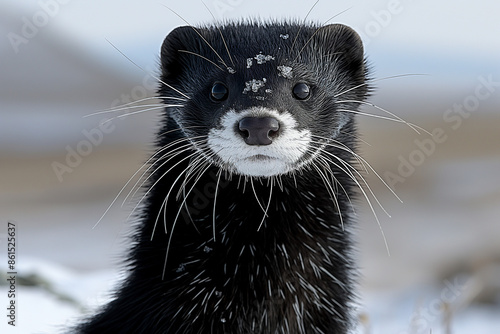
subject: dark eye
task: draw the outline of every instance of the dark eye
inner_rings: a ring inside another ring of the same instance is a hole
[[[211,90],[211,98],[215,101],[223,101],[227,99],[228,95],[228,89],[225,84],[224,84],[220,82],[215,82],[212,87]]]
[[[292,92],[294,97],[299,100],[303,100],[307,99],[310,95],[310,86],[304,83],[297,83],[293,88]]]

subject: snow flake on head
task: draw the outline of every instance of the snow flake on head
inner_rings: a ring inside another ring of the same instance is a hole
[[[261,51],[259,54],[253,57],[247,58],[247,68],[251,68],[253,65],[253,61],[256,60],[257,64],[260,65],[265,63],[271,61],[275,60],[275,57],[270,55],[264,55]]]
[[[269,61],[275,60],[275,57],[274,57],[270,55],[263,55],[262,52],[260,53],[253,58],[256,60],[257,60],[257,64],[263,64]]]
[[[292,79],[293,77],[293,71],[292,67],[287,66],[283,65],[281,65],[277,67],[277,68],[279,72],[278,75],[283,77],[287,79]]]
[[[289,38],[289,34],[280,34],[280,38],[284,40],[287,40]]]
[[[243,91],[243,94],[246,94],[251,91],[255,93],[257,93],[258,92],[260,88],[264,87],[267,80],[268,79],[264,78],[261,80],[253,79],[249,81],[245,82],[245,87]]]

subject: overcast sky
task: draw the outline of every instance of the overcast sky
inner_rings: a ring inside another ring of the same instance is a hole
[[[496,0],[460,1],[442,0],[438,1],[424,0],[382,0],[334,1],[320,0],[308,18],[322,23],[343,10],[349,9],[331,21],[350,25],[363,35],[368,53],[376,55],[397,50],[405,50],[418,56],[441,57],[445,55],[453,59],[490,62],[500,59],[500,24],[498,18],[500,11],[500,2]],[[1,6],[13,8],[22,6],[28,18],[41,9],[40,3],[57,3],[59,8],[52,5],[55,14],[48,24],[67,35],[93,52],[111,57],[116,54],[105,41],[106,37],[129,54],[144,63],[154,64],[156,54],[163,38],[173,27],[186,24],[164,6],[170,7],[191,24],[214,21],[201,0],[186,0],[182,1],[160,0],[127,1],[113,0],[100,1],[96,0],[79,1],[73,0],[3,0]],[[303,19],[316,0],[298,1],[240,0],[204,0],[217,19],[226,19],[246,17],[271,17],[275,18],[292,17]]]

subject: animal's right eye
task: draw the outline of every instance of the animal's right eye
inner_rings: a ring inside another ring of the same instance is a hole
[[[227,99],[229,91],[228,90],[227,86],[221,82],[215,82],[212,87],[211,90],[211,96],[212,100],[219,102]]]

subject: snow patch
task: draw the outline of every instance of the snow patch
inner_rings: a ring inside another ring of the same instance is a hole
[[[275,60],[275,57],[274,57],[270,55],[264,55],[261,53],[260,53],[253,58],[256,60],[257,60],[257,64],[263,64],[269,61]]]
[[[246,94],[251,91],[255,93],[259,91],[260,88],[264,87],[267,80],[268,79],[264,78],[261,80],[253,79],[249,81],[245,82],[245,86],[246,86],[243,91],[243,94]]]
[[[281,65],[277,67],[279,73],[278,75],[283,77],[287,79],[292,79],[293,77],[293,71],[292,67],[287,66],[283,65]]]

